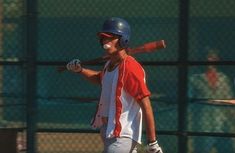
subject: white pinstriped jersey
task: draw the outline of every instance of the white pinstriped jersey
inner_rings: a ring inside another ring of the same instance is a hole
[[[116,90],[116,86],[118,75],[117,70],[118,72],[118,67],[116,67],[113,71],[109,72],[110,71],[106,71],[103,77],[102,82],[102,90],[99,105],[100,109],[99,107],[101,113],[99,114],[103,117],[107,117],[109,116],[110,104],[111,101],[114,101],[115,96],[115,92],[112,92]]]

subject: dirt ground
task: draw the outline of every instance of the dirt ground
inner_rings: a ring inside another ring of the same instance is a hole
[[[38,133],[37,136],[37,153],[102,153],[103,149],[103,145],[100,137],[99,134],[93,133]],[[25,134],[20,133],[19,135],[18,133],[18,139],[21,140],[21,145],[23,141],[25,144]],[[141,153],[143,152],[141,147],[138,148],[139,152]],[[18,151],[18,153],[25,153],[25,151]]]
[[[99,136],[99,134],[79,133],[38,133],[37,136],[37,143],[36,147],[37,153],[101,153],[103,148],[101,140]],[[17,138],[18,152],[19,153],[23,153],[27,152],[23,149],[27,148],[26,145],[26,138],[25,133],[19,133]]]

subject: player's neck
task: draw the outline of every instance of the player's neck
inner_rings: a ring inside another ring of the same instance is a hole
[[[208,66],[208,67],[207,71],[210,72],[217,72],[217,70],[215,66]]]
[[[123,50],[120,50],[116,52],[110,56],[110,61],[111,63],[115,63],[120,62],[127,57],[127,54],[125,49],[121,49]]]
[[[125,50],[126,49],[123,49],[119,51],[114,54],[113,53],[110,59],[109,69],[112,70],[116,68],[124,59],[128,56]]]

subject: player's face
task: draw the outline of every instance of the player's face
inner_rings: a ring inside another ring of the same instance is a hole
[[[119,37],[117,36],[115,36],[110,38],[108,37],[104,37],[102,40],[102,44],[105,45],[104,48],[107,53],[108,54],[112,54],[118,51],[119,49],[120,51],[119,41]]]

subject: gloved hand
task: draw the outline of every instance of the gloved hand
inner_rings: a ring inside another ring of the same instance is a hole
[[[72,71],[78,73],[80,73],[82,70],[81,61],[78,59],[73,59],[73,60],[69,62],[66,66],[67,70]]]
[[[147,153],[163,153],[163,152],[160,146],[159,146],[157,141],[156,141],[152,143],[150,143],[148,144],[146,150]]]

